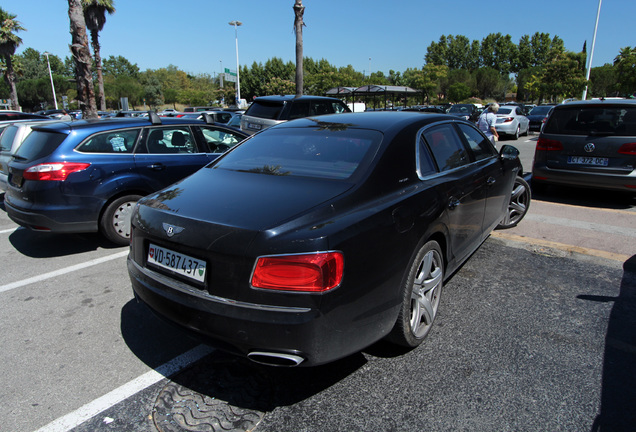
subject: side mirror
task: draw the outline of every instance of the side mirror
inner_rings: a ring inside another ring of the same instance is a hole
[[[508,160],[513,160],[518,158],[520,154],[519,150],[515,147],[511,145],[505,145],[501,147],[499,154],[501,159]]]

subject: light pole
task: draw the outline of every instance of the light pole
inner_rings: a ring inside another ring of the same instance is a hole
[[[242,22],[238,21],[232,21],[228,24],[235,27],[235,32],[236,54],[237,71],[236,94],[236,102],[237,108],[240,107],[240,74],[239,70],[238,37],[238,31],[237,33],[238,26],[242,26]]]
[[[51,84],[54,102],[55,109],[58,109],[58,104],[57,104],[55,88],[50,65],[49,56],[50,53],[46,52],[42,53],[46,56],[47,60],[48,69],[50,77]]]
[[[593,37],[592,47],[591,50],[587,69],[586,74],[586,82],[584,92],[583,90],[582,100],[586,100],[589,80],[593,57],[595,46],[596,37],[599,19],[601,7],[602,0],[599,0],[596,19],[595,27]]]

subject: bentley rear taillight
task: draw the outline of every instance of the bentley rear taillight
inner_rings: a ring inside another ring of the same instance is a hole
[[[265,256],[258,258],[252,277],[251,283],[254,288],[301,292],[311,292],[316,293],[328,291],[340,285],[343,277],[344,265],[344,258],[341,252],[319,252],[310,254]]]

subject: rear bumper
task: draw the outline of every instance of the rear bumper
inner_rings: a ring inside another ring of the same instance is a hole
[[[545,164],[535,162],[532,172],[532,182],[535,184],[552,184],[577,187],[585,187],[599,189],[632,192],[636,192],[636,170],[629,175],[607,174],[607,173],[564,170],[559,170],[548,168]]]
[[[352,325],[339,328],[333,324],[341,321],[315,308],[289,307],[238,302],[230,299],[218,297],[170,278],[138,264],[129,257],[127,264],[135,297],[150,307],[154,313],[204,342],[237,355],[250,357],[253,353],[268,353],[295,356],[303,359],[302,366],[313,366],[333,361],[359,351],[371,343],[359,332],[351,332]]]
[[[83,221],[63,222],[59,220],[60,214],[50,215],[46,213],[39,213],[26,211],[19,209],[12,205],[7,194],[5,194],[5,206],[8,216],[16,223],[24,227],[37,231],[65,233],[74,233],[97,232],[98,228],[97,219],[89,221]]]
[[[495,128],[499,134],[514,135],[516,132],[518,124],[512,123],[505,123],[497,124],[496,123]]]

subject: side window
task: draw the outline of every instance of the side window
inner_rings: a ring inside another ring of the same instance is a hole
[[[222,153],[230,149],[243,140],[243,136],[233,132],[218,129],[210,126],[209,127],[204,126],[197,128],[200,130],[202,137],[209,149],[207,152],[216,153]]]
[[[424,140],[423,136],[420,136],[417,149],[417,171],[419,176],[423,177],[437,173],[436,167],[425,140]]]
[[[297,102],[292,104],[290,109],[289,120],[307,117],[310,115],[309,108],[310,108],[309,103],[305,102]]]
[[[473,127],[463,124],[458,124],[458,125],[470,147],[477,161],[491,157],[497,154],[490,141],[483,135]]]
[[[440,171],[446,171],[466,165],[469,162],[466,150],[463,145],[452,124],[449,123],[434,127],[424,132],[424,137],[427,142]]]
[[[199,153],[195,141],[188,126],[181,126],[169,128],[149,128],[147,132],[145,146],[148,153],[155,154],[168,154],[191,153]]]
[[[309,114],[313,116],[316,115],[321,115],[333,113],[333,108],[329,102],[313,102],[312,105],[311,114]]]
[[[92,136],[77,147],[77,151],[85,153],[112,153],[116,154],[123,153],[132,153],[135,143],[140,132],[140,129],[131,129],[125,130],[111,131],[103,133],[99,133]]]
[[[342,103],[333,102],[332,105],[332,111],[330,112],[337,113],[341,113],[348,112],[349,110],[349,108],[345,105]]]

